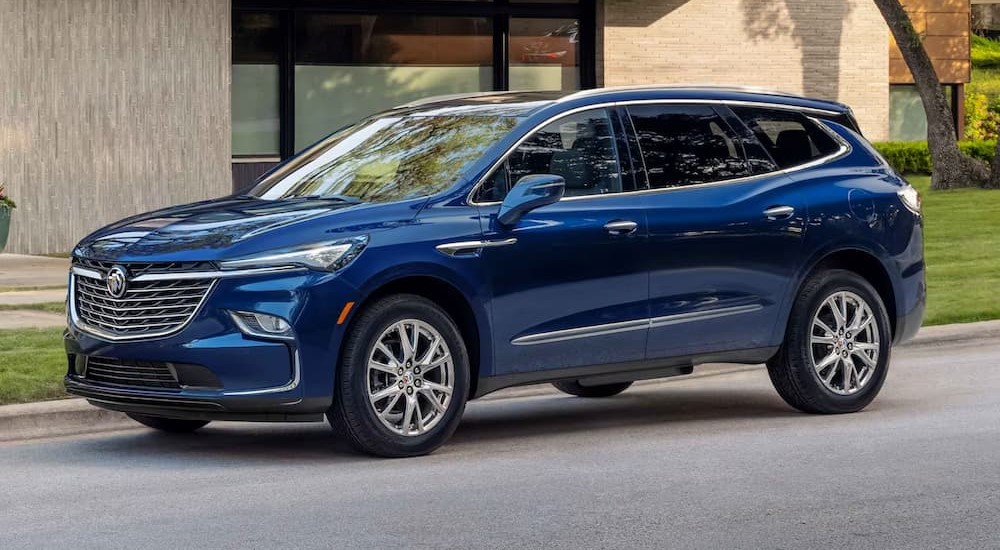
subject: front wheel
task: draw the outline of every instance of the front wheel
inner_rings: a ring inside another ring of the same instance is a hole
[[[336,431],[344,435],[356,449],[382,457],[405,457],[429,454],[448,440],[458,426],[466,403],[469,386],[469,362],[465,345],[458,329],[448,314],[434,303],[420,296],[401,294],[383,298],[362,311],[347,335],[335,386],[335,401],[328,413],[328,419]]]
[[[878,293],[866,280],[853,272],[842,270],[825,270],[812,275],[804,284],[791,312],[784,342],[779,352],[767,364],[769,375],[777,391],[788,404],[804,412],[827,414],[855,412],[867,406],[878,394],[886,378],[890,356],[892,335],[888,315]]]
[[[210,421],[172,419],[128,413],[127,414],[130,418],[148,427],[168,433],[188,433],[193,432],[207,425]]]

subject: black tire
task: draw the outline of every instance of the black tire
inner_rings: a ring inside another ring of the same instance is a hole
[[[179,434],[180,433],[191,433],[207,425],[210,421],[172,419],[128,413],[127,414],[130,418],[146,426],[163,432]]]
[[[628,382],[593,386],[583,386],[577,380],[556,381],[552,383],[555,388],[567,394],[580,397],[591,398],[597,398],[610,397],[622,393],[632,385],[632,382]]]
[[[352,325],[346,338],[335,383],[334,402],[327,414],[328,420],[335,431],[345,437],[355,449],[373,455],[390,458],[419,456],[431,453],[447,441],[458,427],[465,408],[469,390],[469,360],[466,346],[456,325],[447,313],[430,300],[415,295],[399,294],[380,299],[363,310]],[[454,370],[454,385],[448,406],[435,425],[421,435],[404,435],[393,432],[378,419],[368,396],[368,358],[382,332],[395,323],[406,319],[415,319],[428,324],[438,332],[448,346]]]
[[[872,402],[879,392],[887,376],[891,350],[892,333],[888,315],[879,294],[866,280],[853,272],[835,269],[817,271],[805,281],[791,311],[784,342],[778,353],[767,363],[768,373],[779,395],[791,406],[803,412],[817,414],[840,414],[860,411]],[[826,387],[813,364],[811,338],[814,318],[826,299],[840,291],[851,292],[863,299],[872,311],[873,321],[879,332],[878,357],[868,382],[853,394],[842,395]]]

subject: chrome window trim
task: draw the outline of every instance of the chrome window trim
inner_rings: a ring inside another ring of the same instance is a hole
[[[190,316],[184,323],[168,331],[153,332],[133,335],[116,335],[90,325],[80,319],[76,309],[76,288],[75,277],[70,277],[68,295],[70,324],[83,332],[102,340],[112,342],[160,339],[176,334],[186,328],[197,316],[201,311],[205,303],[218,282],[213,280]]]
[[[571,109],[550,117],[532,128],[514,144],[496,161],[490,166],[483,177],[479,179],[466,196],[466,201],[469,206],[493,206],[502,204],[502,201],[478,202],[473,200],[474,195],[493,174],[496,169],[525,141],[547,125],[564,117],[591,109],[603,109],[633,105],[669,104],[696,104],[753,107],[826,115],[839,115],[843,113],[827,110],[773,103],[735,100],[683,99],[651,99],[607,102]],[[828,155],[800,165],[764,173],[699,184],[655,189],[645,189],[615,193],[563,197],[559,202],[611,197],[626,196],[649,193],[669,192],[713,186],[743,183],[777,175],[785,175],[817,166],[840,159],[851,152],[851,146],[838,135],[814,117],[806,117],[833,138],[840,145],[840,149]]]
[[[755,312],[764,308],[762,304],[747,304],[743,305],[719,308],[701,311],[687,312],[657,317],[597,325],[593,325],[540,333],[530,334],[512,339],[510,344],[517,345],[531,345],[557,342],[581,338],[606,335],[637,330],[657,328],[671,325]]]

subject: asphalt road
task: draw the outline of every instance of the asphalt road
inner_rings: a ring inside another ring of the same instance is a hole
[[[763,369],[638,386],[616,398],[592,401],[553,394],[472,403],[453,442],[429,458],[378,460],[352,454],[333,439],[324,425],[214,425],[193,436],[176,438],[142,430],[0,445],[0,548],[200,548],[465,547],[946,548],[1000,547],[1000,340],[896,349],[889,378],[880,398],[864,413],[841,416],[810,416],[792,412],[774,393]]]

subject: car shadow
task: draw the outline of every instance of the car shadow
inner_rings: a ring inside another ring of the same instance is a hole
[[[478,407],[471,405],[453,439],[452,446],[488,441],[508,440],[606,430],[635,429],[655,425],[665,430],[684,431],[699,428],[706,423],[717,422],[724,423],[734,419],[754,423],[760,420],[803,416],[787,406],[772,390],[743,390],[696,388],[665,388],[646,390],[637,389],[609,398],[581,398],[555,394],[519,400],[495,400]]]
[[[453,438],[436,456],[443,454],[475,452],[482,446],[492,447],[545,437],[571,437],[575,434],[620,430],[634,430],[654,426],[680,434],[705,428],[708,423],[719,423],[718,429],[746,429],[762,420],[801,416],[788,407],[771,391],[763,389],[654,388],[644,389],[640,387],[614,397],[598,399],[577,398],[554,393],[530,397],[485,400],[470,403],[462,422]],[[95,435],[73,441],[76,460],[93,460],[95,464],[115,464],[132,465],[150,462],[176,461],[186,463],[186,467],[261,463],[296,462],[348,463],[370,461],[370,457],[356,453],[324,423],[294,424],[248,424],[218,422],[192,434],[168,434],[142,429]]]

